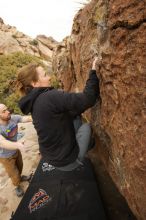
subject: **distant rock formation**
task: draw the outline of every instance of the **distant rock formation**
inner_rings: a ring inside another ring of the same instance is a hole
[[[119,190],[126,199],[132,211],[139,220],[146,220],[146,127],[145,123],[146,113],[146,100],[145,96],[146,80],[146,1],[128,0],[113,0],[109,1],[105,0],[92,0],[86,7],[78,12],[74,20],[71,36],[65,39],[57,48],[53,57],[53,69],[63,81],[66,90],[82,90],[88,75],[88,71],[95,53],[102,56],[102,62],[100,74],[100,85],[102,102],[96,106],[92,112],[92,118],[94,129],[100,140],[100,146],[98,149],[100,156],[104,162],[107,169],[117,186]]]
[[[66,37],[63,41],[58,44],[53,54],[53,58],[52,63],[53,72],[57,74],[58,78],[62,81],[64,85],[64,89],[67,91],[71,91],[73,87],[73,91],[74,90],[75,82],[74,77],[76,76],[74,72],[74,66],[72,62],[71,51],[71,46],[70,48],[71,41],[71,37],[69,36],[70,37]]]
[[[4,55],[19,51],[25,53],[26,53],[39,57],[43,59],[51,66],[52,62],[52,57],[53,51],[58,42],[56,41],[51,37],[47,37],[43,35],[38,35],[35,40],[21,32],[19,32],[16,28],[9,25],[6,25],[3,21],[1,17],[0,19],[0,55]]]

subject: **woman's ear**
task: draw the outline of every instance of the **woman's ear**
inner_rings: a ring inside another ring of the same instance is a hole
[[[31,82],[31,86],[35,88],[35,87],[39,87],[39,81],[33,82],[35,81]]]

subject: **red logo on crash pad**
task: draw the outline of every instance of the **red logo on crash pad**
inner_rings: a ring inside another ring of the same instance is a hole
[[[41,208],[42,207],[50,201],[51,201],[51,197],[48,195],[47,194],[45,191],[46,190],[40,189],[39,190],[39,191],[35,193],[33,197],[32,197],[30,202],[29,203],[28,207],[31,214],[33,211],[37,211],[36,210]]]

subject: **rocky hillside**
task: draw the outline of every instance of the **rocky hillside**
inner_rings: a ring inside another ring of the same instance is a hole
[[[46,64],[48,71],[52,73],[52,58],[53,52],[58,44],[52,37],[47,37],[42,35],[38,35],[35,40],[33,39],[21,32],[20,32],[14,27],[5,24],[3,20],[0,17],[0,102],[5,103],[10,108],[14,109],[16,113],[19,113],[20,111],[17,104],[19,95],[14,92],[14,86],[13,81],[15,80],[18,69],[27,64],[31,62],[35,62],[42,63]]]
[[[74,20],[71,36],[67,38],[58,46],[53,59],[53,66],[54,70],[63,81],[66,90],[74,90],[78,91],[82,89],[88,74],[92,59],[95,54],[99,54],[102,58],[101,70],[99,74],[100,79],[101,101],[92,111],[92,123],[99,142],[97,155],[102,159],[109,173],[117,186],[119,190],[126,199],[132,211],[139,220],[146,220],[146,166],[146,139],[145,137],[146,129],[145,123],[146,113],[145,90],[146,80],[146,0],[141,1],[137,0],[97,0],[92,0],[85,8],[79,11]]]
[[[44,60],[47,65],[51,67],[52,61],[51,63],[53,51],[54,49],[58,43],[59,42],[55,41],[52,37],[47,37],[43,35],[39,35],[35,38],[37,39],[33,39],[23,33],[18,31],[16,28],[9,25],[6,25],[2,19],[1,17],[0,20],[0,55],[5,55],[16,52],[20,52],[29,54],[40,58]]]

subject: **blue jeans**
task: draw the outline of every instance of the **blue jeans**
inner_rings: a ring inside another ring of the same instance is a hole
[[[76,138],[79,148],[79,153],[77,158],[76,161],[63,167],[56,168],[63,171],[70,171],[76,168],[81,164],[84,159],[86,153],[88,149],[91,137],[91,127],[89,123],[82,123],[81,117],[79,116],[77,116],[73,123],[74,123],[75,132],[76,134]]]

